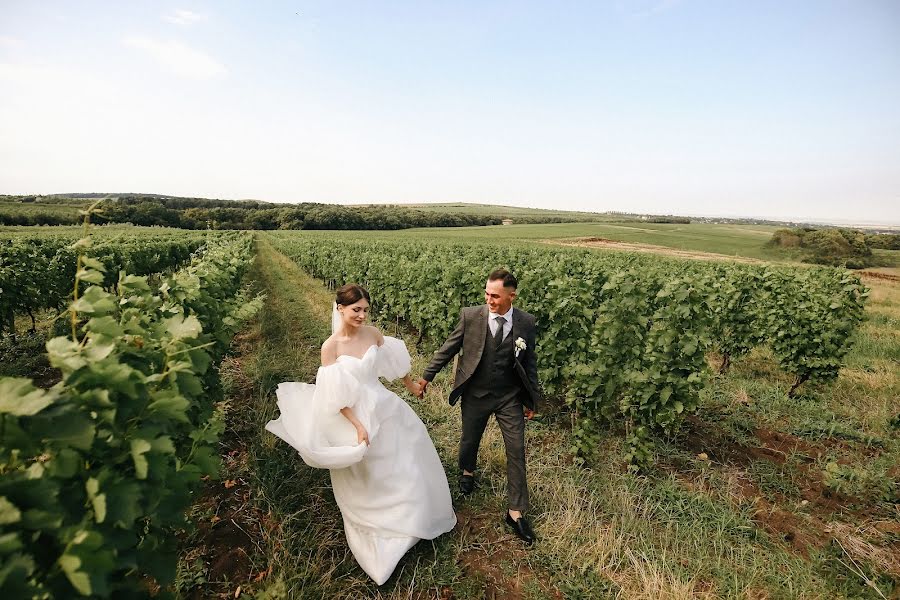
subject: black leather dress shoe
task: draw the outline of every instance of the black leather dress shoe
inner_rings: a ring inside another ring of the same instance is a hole
[[[514,533],[528,545],[534,544],[535,539],[535,534],[528,520],[523,516],[516,520],[513,519],[507,511],[506,516],[506,523],[512,528]]]
[[[475,484],[473,475],[461,474],[459,478],[459,489],[462,494],[467,495],[471,494],[474,490]]]

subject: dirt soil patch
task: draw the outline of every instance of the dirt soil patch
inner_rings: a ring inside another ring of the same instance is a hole
[[[725,474],[729,482],[728,491],[736,502],[752,504],[757,522],[764,530],[802,556],[809,557],[809,548],[820,548],[829,543],[840,523],[848,520],[855,523],[865,522],[874,516],[875,507],[865,498],[850,497],[837,493],[826,485],[817,461],[828,453],[829,443],[816,444],[789,434],[759,427],[752,432],[758,443],[754,446],[740,443],[714,424],[705,423],[696,416],[689,416],[686,420],[678,445],[696,455],[703,454]],[[764,493],[747,472],[746,468],[756,461],[766,461],[779,465],[785,464],[789,458],[793,459],[800,499],[786,497],[776,492]],[[696,490],[697,486],[690,478],[690,474],[681,472],[677,465],[668,465],[665,469],[674,471],[677,479],[687,488]],[[834,441],[835,446],[844,443],[839,441]]]
[[[549,598],[562,600],[563,595],[528,566],[526,559],[528,551],[513,534],[505,530],[502,534],[496,529],[497,515],[474,514],[468,509],[457,510],[458,523],[456,529],[457,535],[463,539],[480,542],[476,546],[460,553],[458,560],[462,568],[467,575],[484,581],[483,598],[490,600],[520,600],[528,597],[527,589],[537,587]]]
[[[707,453],[711,460],[722,463],[732,463],[745,466],[754,460],[763,459],[782,464],[786,461],[789,454],[801,454],[805,460],[812,461],[824,454],[825,450],[795,436],[762,428],[755,429],[754,433],[761,443],[757,446],[747,446],[736,441],[723,430],[715,425],[705,422],[695,415],[686,416],[682,442],[686,448],[694,451]]]
[[[605,249],[623,251],[632,251],[659,254],[679,258],[713,261],[726,261],[759,264],[765,263],[763,261],[747,257],[737,256],[706,252],[685,250],[650,244],[618,241],[599,237],[587,237],[578,239],[562,240],[546,239],[540,241],[543,243],[566,246]]]
[[[266,515],[255,506],[252,486],[239,474],[248,472],[249,455],[244,441],[252,432],[247,431],[240,414],[243,409],[242,399],[248,399],[253,392],[253,382],[243,375],[242,358],[258,340],[254,334],[243,333],[236,336],[232,346],[232,354],[223,359],[220,369],[229,372],[233,388],[229,399],[230,405],[226,413],[226,429],[221,438],[222,480],[208,480],[205,489],[192,507],[195,529],[187,542],[186,554],[188,564],[202,564],[206,571],[205,581],[188,590],[184,597],[195,599],[215,597],[222,598],[236,598],[255,582],[262,581],[269,573],[268,568],[258,566],[259,559],[266,554],[258,544],[265,536],[264,532],[271,526]]]
[[[900,275],[897,274],[897,269],[886,269],[887,272],[872,270],[864,270],[859,272],[859,274],[865,277],[882,280],[896,282],[900,282]]]

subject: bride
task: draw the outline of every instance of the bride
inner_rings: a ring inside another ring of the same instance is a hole
[[[402,340],[382,335],[377,328],[365,325],[371,300],[367,291],[359,285],[347,284],[337,290],[332,322],[332,334],[321,347],[322,366],[318,370],[315,385],[296,382],[281,383],[276,391],[281,418],[269,422],[265,428],[294,447],[308,466],[329,469],[335,498],[342,515],[346,537],[351,551],[363,570],[380,586],[389,578],[400,559],[419,539],[432,539],[452,529],[456,523],[448,483],[441,463],[426,428],[412,409],[399,397],[380,384],[379,376],[391,381],[401,377],[408,390],[417,397],[421,388],[408,375],[411,366],[409,354]]]

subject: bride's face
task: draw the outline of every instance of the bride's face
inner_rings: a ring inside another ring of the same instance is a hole
[[[344,325],[350,328],[357,328],[363,325],[367,319],[369,310],[369,302],[364,298],[361,299],[355,303],[348,305],[339,305],[338,307]]]

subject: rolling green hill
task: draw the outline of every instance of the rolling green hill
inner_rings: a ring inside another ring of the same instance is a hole
[[[496,216],[513,219],[517,217],[535,217],[558,218],[577,220],[583,220],[587,219],[601,221],[632,219],[637,217],[618,214],[559,210],[544,209],[473,203],[421,203],[399,205],[429,212],[439,212]]]

